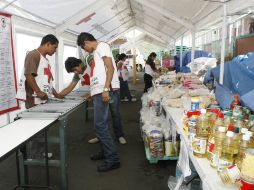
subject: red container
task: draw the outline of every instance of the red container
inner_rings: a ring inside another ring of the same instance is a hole
[[[241,178],[241,182],[242,186],[238,189],[243,190],[254,190],[254,183],[252,183],[245,181],[242,179]]]

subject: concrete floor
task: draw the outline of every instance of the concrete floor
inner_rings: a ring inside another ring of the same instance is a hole
[[[168,190],[167,183],[168,177],[175,174],[176,161],[161,161],[157,164],[151,164],[146,160],[143,142],[140,135],[139,122],[139,112],[141,108],[141,103],[140,99],[143,89],[143,84],[142,75],[140,74],[138,78],[140,78],[135,86],[130,85],[130,88],[136,90],[131,92],[137,97],[138,101],[134,103],[121,102],[122,123],[128,144],[124,145],[117,144],[121,162],[121,168],[116,170],[105,173],[98,173],[96,170],[96,165],[102,161],[90,161],[89,156],[99,150],[99,144],[90,144],[86,142],[94,136],[93,123],[93,119],[91,111],[89,114],[88,122],[85,122],[83,116],[84,114],[82,110],[72,117],[67,131],[68,141],[68,147],[69,157],[68,161],[69,165],[68,173],[69,179],[69,189],[72,190]],[[14,155],[12,155],[0,163],[0,190],[8,190],[13,188],[17,183],[15,159]],[[40,167],[31,167],[30,171],[30,182],[37,184],[45,184],[45,171]],[[58,168],[52,168],[50,171],[50,178],[51,184],[54,190],[61,190],[60,186],[61,182],[60,177],[60,173]],[[50,146],[50,150],[54,153],[54,157],[58,157],[59,154],[56,146]],[[57,132],[57,127],[51,129],[50,133],[53,134]]]

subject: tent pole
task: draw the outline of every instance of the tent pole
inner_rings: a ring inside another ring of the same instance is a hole
[[[136,40],[135,28],[134,27],[133,34],[133,84],[136,84],[136,44],[135,40]]]
[[[221,51],[221,56],[220,71],[220,75],[219,82],[222,86],[223,82],[224,70],[225,54],[225,47],[226,31],[227,23],[226,21],[227,9],[225,1],[223,4],[223,19],[222,32],[222,36]]]
[[[195,30],[193,30],[191,31],[192,35],[192,45],[191,58],[191,63],[194,63],[195,55]]]
[[[180,70],[182,68],[182,64],[183,60],[182,61],[183,51],[183,36],[181,36],[181,41],[180,54]]]

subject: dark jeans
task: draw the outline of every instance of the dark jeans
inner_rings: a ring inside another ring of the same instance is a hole
[[[152,81],[153,77],[148,74],[145,73],[144,76],[145,87],[144,92],[147,92],[149,88],[151,88],[153,86]]]
[[[128,81],[123,81],[123,79],[121,78],[119,78],[120,82],[120,98],[123,99],[126,97],[127,97],[130,102],[132,98],[132,97],[130,93],[129,87],[128,85]]]
[[[119,138],[124,136],[124,134],[122,128],[120,112],[120,101],[119,90],[111,92],[110,93],[110,97],[109,108],[110,110],[113,123],[113,127],[116,138],[119,139]]]
[[[108,117],[109,108],[109,104],[102,101],[102,97],[101,94],[99,94],[93,96],[94,112],[94,125],[97,137],[99,138],[102,146],[102,150],[105,157],[105,161],[113,163],[114,162],[119,162],[119,159],[117,151],[116,146],[112,138],[109,130]]]

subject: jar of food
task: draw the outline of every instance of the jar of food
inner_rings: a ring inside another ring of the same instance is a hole
[[[191,100],[191,111],[195,111],[199,110],[200,99],[197,97],[192,97]]]

